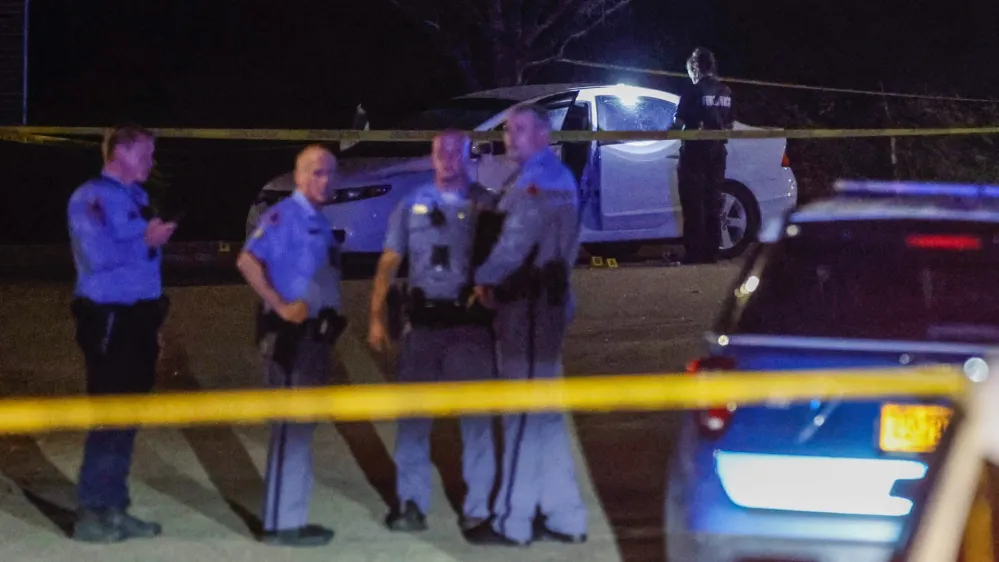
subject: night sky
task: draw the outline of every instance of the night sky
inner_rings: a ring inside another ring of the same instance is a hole
[[[363,101],[374,126],[387,126],[402,115],[463,92],[459,73],[448,60],[438,55],[426,34],[387,0],[247,2],[243,0],[31,0],[29,125],[102,126],[124,118],[155,127],[337,128],[349,126],[354,106]],[[701,44],[716,51],[723,75],[841,87],[943,93],[992,98],[999,87],[999,66],[992,59],[999,49],[999,1],[956,0],[952,2],[733,0],[633,0],[632,5],[566,50],[567,57],[627,65],[680,71],[691,48]],[[171,182],[169,195],[177,206],[188,207],[189,223],[177,232],[180,239],[240,238],[247,205],[266,180],[290,167],[295,147],[281,149],[271,144],[162,141],[158,158]],[[4,144],[1,149],[9,182],[0,193],[4,221],[0,225],[0,244],[65,241],[64,204],[72,188],[100,169],[97,150]],[[529,82],[592,80],[666,86],[665,79],[552,64],[529,76]],[[763,87],[757,95],[773,95]]]

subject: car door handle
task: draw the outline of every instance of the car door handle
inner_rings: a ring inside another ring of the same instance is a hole
[[[678,159],[681,157],[677,154],[673,154],[666,156],[671,159]]]

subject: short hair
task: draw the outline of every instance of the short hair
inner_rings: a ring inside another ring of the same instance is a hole
[[[104,162],[107,163],[112,159],[115,149],[119,146],[129,146],[138,140],[142,139],[155,140],[155,136],[150,130],[133,123],[127,123],[106,129],[102,145],[102,154]]]
[[[315,143],[306,146],[296,154],[295,164],[297,168],[307,155],[313,152],[318,152],[330,155],[335,161],[336,157],[328,147],[320,143]]]
[[[711,50],[701,47],[696,48],[688,59],[688,62],[694,62],[702,73],[707,74],[713,74],[717,72],[716,58]]]
[[[520,104],[513,107],[509,112],[510,116],[528,113],[532,115],[537,120],[539,124],[543,125],[546,129],[550,129],[551,125],[547,109],[538,104]]]
[[[444,129],[436,134],[432,142],[434,145],[440,139],[451,137],[458,137],[461,141],[462,151],[465,156],[470,155],[471,145],[471,139],[467,132],[459,129]]]

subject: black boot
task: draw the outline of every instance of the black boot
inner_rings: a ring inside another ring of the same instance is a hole
[[[79,513],[73,529],[72,538],[78,541],[92,543],[116,543],[127,539],[122,529],[111,524],[104,511],[81,509]]]
[[[481,525],[490,519],[487,517],[473,517],[462,515],[459,519],[459,528],[464,532],[472,529]]]
[[[546,541],[559,542],[569,544],[584,544],[587,540],[587,534],[575,535],[571,535],[558,532],[552,530],[547,527],[542,518],[536,518],[533,527],[533,539],[536,541]]]
[[[81,510],[73,532],[73,539],[85,542],[106,543],[120,542],[132,538],[150,538],[161,534],[162,528],[159,524],[141,520],[127,513],[126,509],[118,508],[113,508],[102,510]]]
[[[265,544],[276,546],[305,547],[310,547],[323,546],[331,542],[334,536],[334,531],[330,529],[317,525],[306,525],[302,527],[277,531],[267,531],[262,534],[261,541]]]
[[[396,510],[387,515],[385,522],[388,528],[393,531],[406,532],[417,532],[427,530],[428,527],[425,516],[418,507],[412,500],[407,500],[402,511]]]
[[[162,527],[157,523],[144,521],[129,514],[123,509],[111,509],[108,514],[108,518],[114,525],[122,530],[126,538],[149,538],[157,536],[162,533]]]
[[[463,535],[467,542],[475,545],[486,546],[527,546],[529,543],[520,543],[498,533],[493,529],[491,520],[487,520],[479,525],[463,531]]]

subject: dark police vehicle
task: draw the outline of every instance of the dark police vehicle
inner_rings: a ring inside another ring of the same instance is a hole
[[[989,372],[985,357],[995,352],[999,337],[999,187],[877,182],[838,182],[834,196],[800,207],[768,226],[732,289],[709,336],[709,354],[691,364],[691,372],[710,370],[764,371],[885,367],[942,363],[961,366],[971,380],[982,381]],[[953,411],[946,402],[901,396],[888,400],[838,400],[729,407],[687,414],[671,466],[666,512],[668,559],[680,562],[764,559],[866,562],[888,560],[913,505],[910,485],[927,475],[927,455],[936,448]]]

